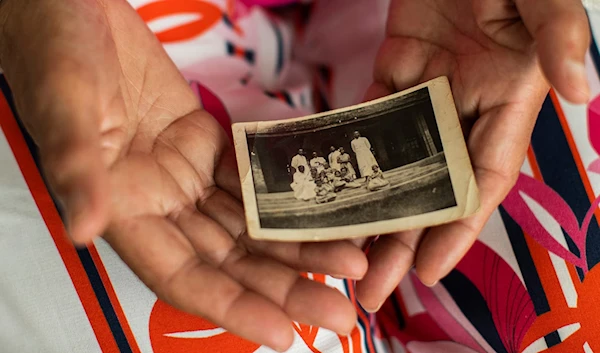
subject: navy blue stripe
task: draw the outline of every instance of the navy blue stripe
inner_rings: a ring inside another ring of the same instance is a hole
[[[375,331],[371,328],[367,326],[367,325],[371,326],[369,322],[365,323],[359,316],[357,320],[358,321],[358,325],[362,328],[365,335],[365,337],[363,343],[365,344],[366,352],[367,353],[375,353],[377,352],[372,352],[369,347],[368,340],[367,336],[368,332],[374,333]],[[344,280],[344,285],[346,292],[346,293],[350,293],[350,289],[348,285],[348,284],[353,281],[348,280]],[[363,309],[362,308],[359,303],[357,310],[362,310],[363,313],[368,317],[369,314]],[[374,339],[375,339],[373,334],[371,334],[371,339],[374,343]]]
[[[287,104],[290,106],[294,108],[295,106],[295,105],[292,99],[290,94],[288,92],[284,91],[281,93],[283,94]]]
[[[222,15],[222,19],[225,24],[228,28],[234,28],[234,26],[229,17],[228,14],[224,13]]]
[[[275,33],[276,39],[277,52],[276,71],[277,74],[280,74],[282,70],[284,61],[284,43],[282,34],[280,30],[277,25],[278,24],[273,23],[272,26]]]
[[[572,209],[577,219],[581,222],[591,206],[591,203],[580,175],[575,161],[555,108],[549,96],[543,104],[539,117],[532,136],[531,144],[540,170],[545,183],[559,194]],[[587,261],[590,269],[600,261],[600,230],[597,220],[593,217],[588,230],[587,243]],[[570,250],[575,254],[580,253],[566,233]],[[584,274],[578,269],[581,279]]]
[[[501,339],[493,319],[492,310],[498,311],[498,308],[490,308],[482,294],[467,277],[457,270],[453,270],[444,278],[441,281],[444,286],[464,315],[473,325],[490,346],[498,353],[508,353]]]
[[[550,311],[550,307],[543,287],[527,245],[523,232],[519,225],[510,217],[503,207],[500,207],[499,210],[513,250],[516,259],[522,274],[524,282],[533,304],[537,317]],[[548,347],[553,347],[561,342],[559,334],[555,332],[545,337],[545,340]]]
[[[253,50],[247,49],[244,52],[244,57],[246,61],[250,64],[254,64],[255,60],[255,53]]]
[[[389,298],[393,307],[395,316],[396,317],[399,330],[403,331],[406,327],[406,321],[402,312],[399,301],[398,300],[396,291],[394,292],[393,292]]]
[[[590,50],[592,61],[595,67],[597,72],[600,72],[600,52],[597,43],[595,39],[593,39],[591,43]]]
[[[600,52],[596,41],[594,36],[592,36],[592,38],[590,48],[590,52],[592,59],[593,62],[597,72],[600,72]],[[588,16],[588,20],[589,22],[589,18]]]
[[[104,315],[118,347],[121,353],[128,353],[133,352],[131,348],[120,323],[103,284],[98,271],[93,261],[89,250],[85,249],[78,249],[77,253],[86,273]],[[28,145],[29,150],[44,181],[47,186],[47,181],[41,170],[39,152],[37,147],[19,119],[15,108],[11,92],[4,75],[0,75],[0,88],[11,108],[14,116]],[[63,213],[53,194],[51,194],[55,207],[63,218]]]
[[[85,270],[106,319],[121,353],[132,353],[132,350],[128,342],[122,327],[119,321],[115,311],[110,301],[109,297],[88,249],[78,249],[77,252]]]
[[[228,55],[234,55],[235,51],[235,49],[234,44],[228,41],[224,44],[226,45],[226,50]]]

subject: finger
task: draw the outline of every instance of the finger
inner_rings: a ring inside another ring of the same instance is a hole
[[[291,320],[277,305],[264,297],[244,287],[235,280],[216,268],[200,260],[191,244],[176,226],[163,217],[155,216],[144,216],[128,221],[124,221],[110,226],[105,238],[120,256],[148,287],[156,293],[158,297],[171,305],[190,313],[201,316],[232,333],[280,351],[286,350],[293,342],[293,330],[290,324]]]
[[[366,102],[380,98],[388,95],[394,93],[390,88],[383,84],[378,82],[374,82],[367,90],[365,94],[364,101]]]
[[[246,232],[246,226],[244,212],[242,205],[239,200],[221,189],[215,187],[210,192],[210,196],[203,200],[197,202],[197,209],[211,218],[221,225],[230,235],[233,239],[237,239]]]
[[[416,271],[419,278],[425,285],[430,286],[434,285],[451,271],[465,255],[476,240],[495,208],[500,204],[516,180],[516,175],[503,174],[479,169],[475,171],[475,176],[479,186],[482,203],[481,208],[477,214],[468,218],[430,229],[421,242],[415,262]]]
[[[216,185],[235,197],[239,200],[242,200],[242,195],[240,179],[237,166],[235,151],[232,147],[228,147],[224,152],[215,172],[215,179]]]
[[[560,94],[574,103],[584,103],[588,101],[590,93],[584,66],[585,54],[590,44],[590,32],[587,17],[581,0],[552,0],[541,2],[533,0],[515,0],[516,5],[527,28],[536,41],[539,59],[545,74],[550,82]]]
[[[199,257],[213,266],[217,266],[225,261],[229,253],[233,250],[236,245],[235,241],[223,226],[211,218],[193,209],[185,209],[179,214],[175,220],[176,223],[189,240]]]
[[[479,27],[486,35],[497,43],[510,49],[525,52],[530,52],[533,39],[522,20],[521,16],[513,0],[473,0],[473,10],[476,21]]]
[[[235,197],[241,200],[241,188],[237,168],[234,151],[226,134],[217,121],[206,111],[196,110],[183,118],[179,119],[160,134],[159,139],[161,143],[174,149],[177,153],[181,154],[198,175],[195,187],[198,198],[204,199],[203,191],[215,185],[230,193]]]
[[[472,217],[430,229],[421,242],[418,251],[415,263],[417,274],[423,283],[431,286],[448,274],[465,254],[476,239],[491,214],[502,201],[516,180],[527,151],[537,112],[531,107],[539,107],[538,102],[529,101],[495,108],[483,114],[474,125],[468,140],[468,144],[480,197],[480,211]]]
[[[417,40],[394,38],[385,40],[380,49],[375,63],[374,72],[374,82],[381,84],[390,92],[396,92],[413,86],[419,83],[425,72],[428,62],[428,44],[419,43]],[[372,95],[377,95],[386,91],[381,87],[376,86],[371,88],[368,93]],[[397,59],[402,57],[402,61]]]
[[[301,277],[297,271],[267,258],[246,254],[237,248],[221,266],[223,270],[246,287],[263,295],[282,308],[294,321],[331,330],[342,335],[348,335],[356,325],[356,313],[355,309],[345,296],[336,289],[327,286]]]
[[[289,266],[300,272],[307,272],[331,275],[336,278],[362,279],[368,267],[367,258],[359,246],[355,245],[352,241],[343,241],[316,243],[284,243],[276,242],[254,241],[246,238],[245,243],[251,252],[263,255],[268,256]]]
[[[336,290],[300,277],[298,271],[292,269],[268,258],[255,256],[235,247],[228,233],[213,220],[198,212],[191,213],[186,211],[177,219],[177,223],[186,234],[197,253],[201,258],[209,260],[213,266],[218,267],[245,287],[254,291],[280,306],[293,320],[308,324],[327,328],[342,334],[348,334],[355,324],[356,316],[355,310],[343,295]]]
[[[356,292],[357,298],[364,309],[370,312],[376,312],[413,265],[419,240],[424,230],[414,230],[391,235],[380,236],[369,250],[368,258],[369,260],[369,269],[363,280],[359,281],[356,285]]]

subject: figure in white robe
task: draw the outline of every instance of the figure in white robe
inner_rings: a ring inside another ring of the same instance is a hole
[[[297,170],[293,177],[293,182],[290,186],[294,192],[294,197],[299,200],[308,201],[316,197],[316,185],[313,180],[311,175],[308,171],[304,166],[300,165]]]
[[[340,148],[339,151],[340,151],[340,155],[338,158],[338,162],[340,166],[340,171],[344,168],[346,169],[348,174],[354,177],[356,177],[356,173],[353,166],[351,162],[351,158],[349,154],[345,152],[343,148]]]
[[[321,157],[318,156],[316,152],[313,152],[313,157],[310,161],[310,167],[316,170],[318,174],[322,173],[325,169],[326,162],[325,158]]]
[[[330,150],[331,152],[328,157],[330,167],[335,171],[337,171],[341,170],[341,167],[339,162],[338,159],[341,154],[340,151],[333,146],[331,146]]]
[[[351,143],[351,147],[356,155],[359,171],[361,177],[367,177],[373,173],[372,165],[378,165],[378,164],[371,150],[371,145],[367,138],[361,137],[359,132],[357,130],[354,134],[354,138]]]
[[[291,166],[294,170],[294,172],[297,171],[299,166],[304,166],[305,171],[309,171],[309,165],[303,149],[299,149],[298,154],[293,157],[291,162]]]

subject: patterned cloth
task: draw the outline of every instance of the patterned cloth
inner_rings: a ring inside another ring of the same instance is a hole
[[[594,41],[587,57],[587,70],[593,96],[599,96],[587,106],[571,106],[553,93],[548,96],[533,134],[530,150],[516,186],[489,222],[477,242],[452,273],[433,288],[424,287],[411,272],[375,316],[368,316],[357,304],[358,320],[354,333],[344,338],[320,328],[296,325],[297,338],[290,352],[397,353],[600,352],[600,282],[600,214],[597,197],[600,193],[600,54]],[[96,353],[101,352],[185,353],[190,352],[242,353],[271,351],[231,335],[203,319],[179,312],[160,301],[135,276],[102,239],[86,249],[76,250],[67,240],[61,218],[38,170],[35,147],[22,129],[11,102],[10,92],[3,77],[0,82],[3,94],[0,101],[0,352]],[[170,9],[157,0],[129,0],[160,40],[190,83],[204,107],[228,129],[230,122],[289,118],[360,102],[370,82],[374,56],[383,37],[387,0],[332,0],[312,2],[292,16],[278,16],[263,6],[288,5],[295,1],[169,0],[180,5]],[[356,302],[352,282],[307,274],[312,279],[335,287]],[[589,13],[593,31],[600,36],[600,15]]]

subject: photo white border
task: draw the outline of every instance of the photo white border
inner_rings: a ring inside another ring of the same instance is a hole
[[[294,242],[310,242],[338,240],[387,234],[406,230],[424,228],[439,225],[470,216],[478,211],[480,205],[479,194],[472,167],[448,80],[446,77],[440,77],[397,93],[365,103],[299,118],[264,122],[235,123],[232,128],[241,184],[248,233],[251,238],[258,240],[264,240]],[[428,89],[447,164],[456,202],[456,206],[412,216],[351,225],[319,228],[303,228],[285,229],[263,228],[261,226],[248,146],[248,133],[255,134],[272,126],[312,119],[348,111],[397,98],[426,87]]]

